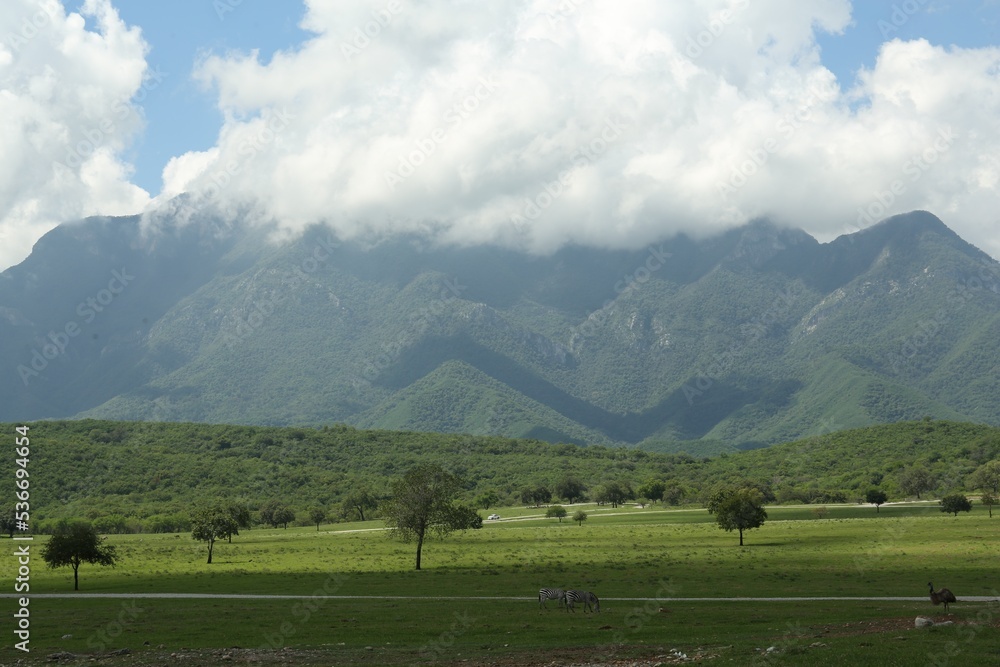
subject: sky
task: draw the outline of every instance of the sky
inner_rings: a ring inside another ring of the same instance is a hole
[[[969,242],[1000,258],[1000,0],[692,0],[687,2],[586,0],[173,0],[5,0],[0,22],[0,270],[24,260],[36,240],[55,225],[87,216],[143,214],[149,224],[192,206],[254,223],[274,223],[292,232],[317,223],[329,224],[343,238],[418,232],[455,244],[497,243],[543,254],[570,243],[634,249],[677,233],[707,235],[760,218],[803,229],[823,240],[862,229],[887,216],[916,209],[930,210]]]

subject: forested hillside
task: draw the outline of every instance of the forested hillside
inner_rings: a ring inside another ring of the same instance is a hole
[[[586,447],[486,436],[360,430],[340,424],[321,428],[267,427],[81,420],[31,423],[31,508],[35,524],[62,517],[118,517],[126,524],[147,529],[176,530],[199,502],[229,499],[256,509],[269,500],[279,500],[296,509],[303,520],[308,508],[320,507],[335,517],[348,497],[363,490],[379,498],[392,480],[418,463],[437,462],[465,480],[468,501],[493,491],[496,504],[520,504],[523,490],[545,486],[558,502],[560,486],[574,480],[585,488],[584,497],[597,498],[603,486],[617,482],[641,495],[643,485],[652,480],[663,481],[669,503],[700,503],[716,485],[753,482],[780,502],[857,502],[872,487],[883,488],[893,500],[917,494],[906,486],[913,470],[925,473],[925,496],[972,489],[969,476],[980,466],[1000,457],[1000,429],[973,424],[927,420],[843,431],[767,448],[700,459],[684,454],[659,454],[631,448]],[[12,476],[13,458],[0,460],[0,474]],[[14,425],[4,425],[3,431],[13,434]]]

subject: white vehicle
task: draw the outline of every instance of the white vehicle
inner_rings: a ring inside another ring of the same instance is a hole
[[[488,516],[488,520],[500,520],[500,515],[496,514],[492,514]]]

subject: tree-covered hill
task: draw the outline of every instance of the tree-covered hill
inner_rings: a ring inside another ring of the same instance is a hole
[[[239,501],[254,509],[270,500],[281,500],[305,515],[306,509],[317,506],[332,511],[350,494],[365,488],[378,497],[391,481],[418,463],[439,463],[465,480],[469,500],[492,490],[500,503],[519,503],[521,489],[544,486],[553,491],[569,477],[584,484],[592,497],[600,485],[627,481],[635,490],[650,479],[662,480],[673,493],[674,501],[699,502],[717,485],[752,482],[768,489],[780,501],[820,502],[861,500],[868,489],[880,486],[893,500],[909,496],[903,478],[914,469],[926,472],[931,495],[967,489],[969,475],[980,465],[1000,457],[1000,428],[956,422],[925,420],[842,431],[776,446],[706,458],[651,452],[630,448],[560,444],[486,436],[362,430],[340,424],[321,428],[272,427],[81,420],[30,423],[31,515],[35,523],[63,517],[124,517],[146,529],[175,526],[198,503],[223,499]],[[13,479],[13,456],[0,460],[0,475]],[[14,424],[2,425],[13,444]]]

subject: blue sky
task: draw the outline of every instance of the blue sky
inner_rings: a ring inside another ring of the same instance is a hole
[[[300,1],[244,0],[238,4],[224,0],[215,6],[208,0],[174,0],[167,2],[144,0],[115,0],[114,4],[125,23],[141,27],[144,38],[150,46],[148,61],[151,67],[158,68],[168,76],[164,85],[152,90],[142,104],[147,126],[143,135],[126,156],[135,167],[134,182],[153,194],[162,188],[162,170],[170,158],[190,150],[205,150],[214,145],[222,124],[222,115],[212,94],[191,77],[195,65],[205,54],[258,50],[263,61],[269,60],[276,50],[293,50],[311,34],[298,28],[306,7]],[[79,1],[66,4],[70,10],[79,10],[83,3]]]
[[[997,193],[1000,181],[1000,0],[703,0],[687,3],[597,0],[309,0],[305,2],[252,0],[9,0],[11,9],[0,16],[0,108],[9,122],[0,146],[7,157],[0,181],[0,270],[24,258],[39,236],[56,224],[88,215],[153,212],[184,191],[225,216],[251,205],[257,219],[275,221],[292,231],[322,221],[344,237],[418,231],[450,243],[499,243],[543,253],[570,242],[612,247],[637,247],[676,232],[711,233],[761,217],[805,229],[823,240],[862,228],[887,215],[925,207],[985,251],[1000,257]]]

